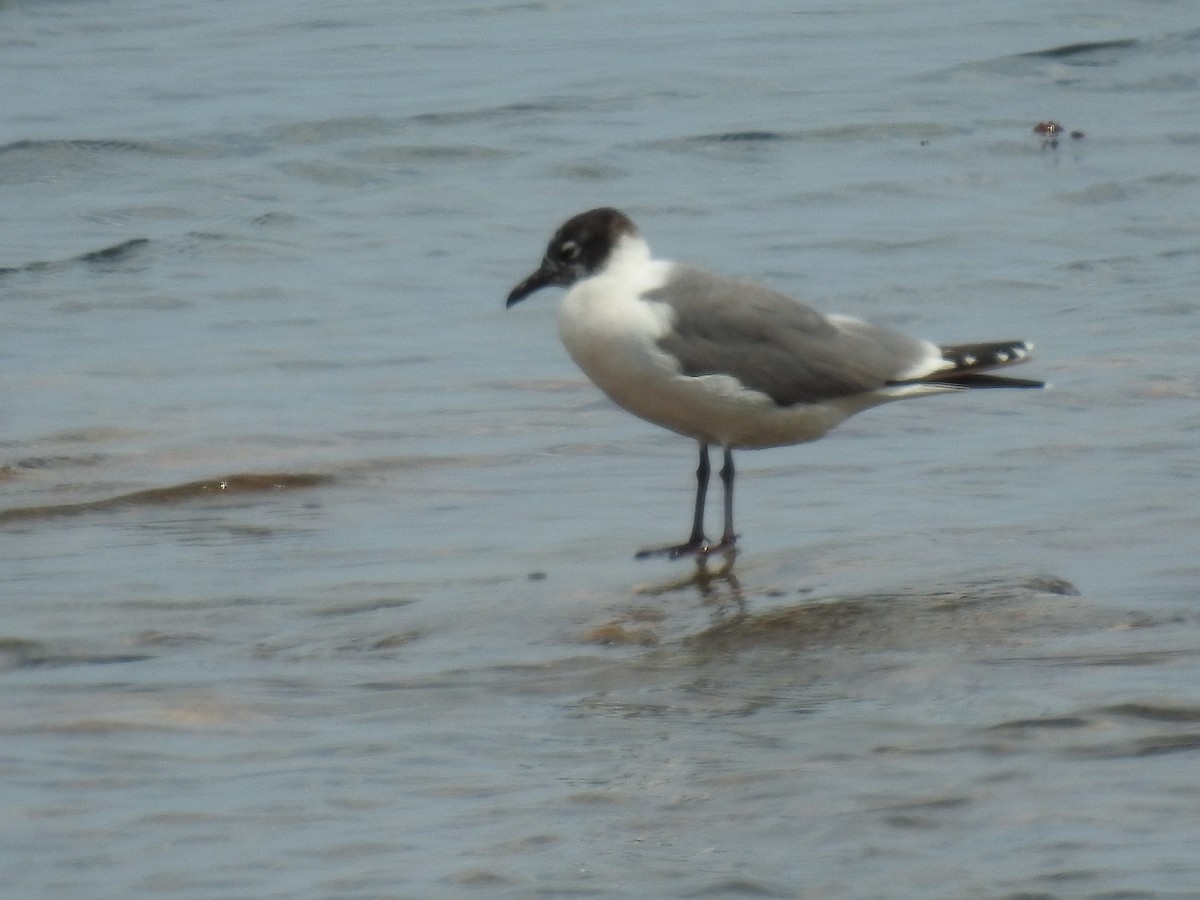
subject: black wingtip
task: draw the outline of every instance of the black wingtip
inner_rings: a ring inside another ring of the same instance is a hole
[[[906,383],[924,383],[964,389],[985,388],[1013,388],[1038,389],[1046,387],[1045,381],[992,374],[991,370],[1012,366],[1030,360],[1033,347],[1032,343],[1022,340],[1003,341],[947,346],[940,348],[946,365],[943,369]]]

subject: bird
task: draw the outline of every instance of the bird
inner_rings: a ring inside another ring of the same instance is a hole
[[[979,388],[1042,388],[1045,382],[993,374],[989,371],[1027,361],[1034,345],[1024,340],[942,345],[844,315],[823,313],[771,287],[710,272],[691,265],[653,258],[648,244],[628,215],[612,207],[599,207],[571,217],[552,234],[539,266],[507,294],[506,309],[548,286],[567,288],[556,315],[560,339],[574,362],[617,405],[639,417],[697,442],[699,455],[691,532],[684,542],[640,551],[637,556],[697,557],[700,561],[715,552],[732,555],[738,538],[733,525],[734,450],[770,448],[814,441],[853,414],[890,401]],[[703,527],[712,445],[720,448],[724,459],[719,475],[724,488],[723,529],[718,541],[709,540]]]

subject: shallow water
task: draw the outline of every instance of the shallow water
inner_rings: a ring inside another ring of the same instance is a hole
[[[0,597],[0,893],[7,897],[1193,897],[1200,882],[1195,755],[1200,746],[1200,617],[1197,613],[1200,183],[1196,170],[1200,36],[1189,3],[856,4],[846,8],[700,2],[681,12],[623,3],[208,4],[21,2],[0,5],[0,65],[12,86],[0,110],[0,307]],[[767,282],[818,304],[948,341],[1029,337],[1039,350],[1022,374],[1050,379],[1052,390],[944,397],[872,410],[814,445],[738,455],[740,552],[730,568],[632,559],[636,549],[683,537],[691,500],[693,446],[613,409],[573,368],[556,341],[550,292],[506,312],[502,300],[567,215],[604,202],[628,210],[659,254]],[[1051,118],[1068,130],[1054,142],[1032,128]]]

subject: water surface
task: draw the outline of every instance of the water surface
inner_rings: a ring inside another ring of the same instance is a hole
[[[1197,438],[1200,433],[1197,31],[1191,4],[754,4],[498,3],[213,4],[25,1],[0,5],[0,66],[7,77],[0,142],[0,425],[0,799],[0,891],[11,897],[1193,897],[1200,882],[1195,754],[1200,747]],[[565,217],[599,203],[625,208],[659,254],[763,281],[813,302],[949,342],[1026,336],[1039,346],[1026,372],[1053,390],[944,397],[872,410],[815,445],[739,455],[739,553],[731,569],[632,559],[636,549],[682,538],[690,507],[694,447],[612,408],[573,368],[554,336],[552,291],[506,313],[502,300]],[[1051,118],[1067,129],[1055,142],[1033,131]]]

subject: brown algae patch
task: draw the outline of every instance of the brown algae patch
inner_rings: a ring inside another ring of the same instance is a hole
[[[275,491],[312,488],[333,482],[332,476],[308,473],[248,473],[195,481],[159,488],[146,489],[86,502],[12,508],[0,511],[0,523],[85,514],[118,510],[130,507],[164,505],[224,495],[261,493]]]

